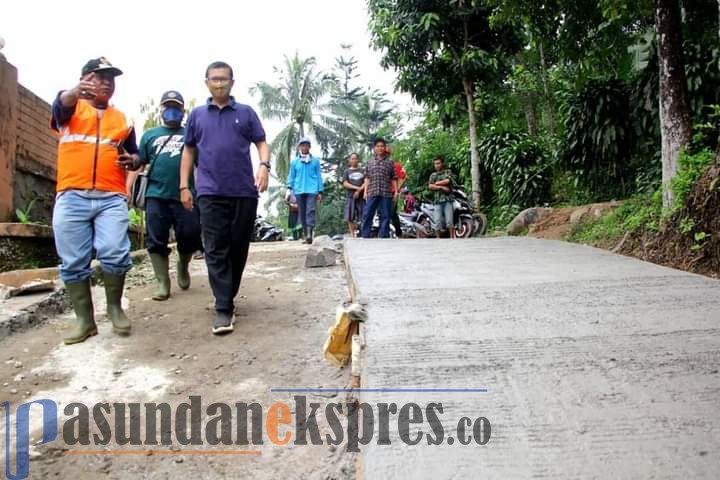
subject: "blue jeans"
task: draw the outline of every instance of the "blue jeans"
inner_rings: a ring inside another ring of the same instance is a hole
[[[389,238],[390,217],[392,208],[392,197],[370,196],[367,200],[363,213],[362,232],[362,238],[370,238],[373,220],[376,212],[379,210],[379,220],[380,218],[379,235],[380,238]]]
[[[314,227],[316,223],[316,202],[317,194],[303,193],[305,194],[297,194],[296,196],[298,204],[298,219],[304,228],[309,227]]]
[[[434,220],[436,224],[437,230],[445,230],[453,227],[454,223],[453,219],[454,213],[454,205],[452,201],[447,201],[434,204]]]
[[[61,259],[60,276],[64,283],[74,283],[84,281],[91,276],[92,271],[90,266],[94,249],[103,271],[117,275],[125,274],[132,266],[130,255],[130,241],[128,235],[129,218],[128,213],[127,200],[119,195],[93,199],[85,198],[72,191],[67,191],[56,200],[53,215],[54,238],[57,252]]]

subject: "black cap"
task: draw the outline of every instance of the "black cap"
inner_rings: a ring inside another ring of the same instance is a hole
[[[160,105],[163,105],[167,103],[176,103],[182,107],[184,107],[184,100],[182,96],[178,91],[171,90],[164,93],[161,98]]]
[[[84,76],[90,73],[102,71],[108,71],[115,76],[122,75],[122,71],[116,67],[112,66],[108,60],[104,57],[100,57],[98,58],[89,60],[82,68],[81,72],[81,76]]]

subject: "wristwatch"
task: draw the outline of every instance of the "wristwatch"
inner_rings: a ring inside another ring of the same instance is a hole
[[[270,162],[260,162],[261,167],[262,166],[265,166],[267,168],[268,172],[271,170],[271,166]]]

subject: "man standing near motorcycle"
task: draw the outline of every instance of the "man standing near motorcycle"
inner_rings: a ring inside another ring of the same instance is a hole
[[[452,172],[444,167],[444,159],[440,154],[434,158],[433,162],[435,171],[431,175],[429,179],[429,188],[432,192],[432,196],[434,207],[436,230],[437,238],[440,238],[440,233],[447,228],[450,234],[450,238],[456,238],[453,220],[454,211],[453,208],[453,198],[451,193],[453,185]]]

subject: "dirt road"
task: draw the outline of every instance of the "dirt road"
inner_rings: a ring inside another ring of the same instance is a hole
[[[346,388],[350,372],[332,367],[323,359],[322,348],[328,327],[334,322],[335,308],[347,300],[348,291],[342,266],[319,269],[304,269],[306,245],[287,243],[254,244],[237,301],[238,316],[234,334],[218,337],[211,335],[212,300],[203,261],[192,263],[193,284],[189,291],[179,291],[174,283],[170,302],[154,302],[150,298],[153,289],[151,272],[148,262],[135,267],[129,280],[127,313],[134,322],[132,335],[125,339],[112,334],[103,314],[99,315],[99,335],[82,344],[68,347],[61,345],[62,331],[71,316],[53,318],[45,326],[12,336],[0,343],[0,393],[2,401],[9,400],[13,411],[21,403],[43,398],[54,400],[60,410],[73,401],[90,406],[100,402],[167,402],[173,409],[193,396],[201,396],[203,409],[217,401],[233,406],[238,402],[257,402],[266,409],[276,401],[293,405],[292,393],[272,393],[271,388]],[[55,442],[31,449],[30,478],[94,479],[237,478],[354,478],[355,456],[333,446],[276,445],[264,438],[263,445],[237,446],[118,446],[114,442],[103,448],[104,454],[71,455],[67,452],[95,448],[64,444],[62,430]],[[325,403],[344,400],[341,394],[308,395],[307,401]],[[218,455],[198,454],[214,450],[255,451],[252,455]],[[119,450],[142,452],[151,449],[163,451],[165,455],[116,455]],[[92,292],[99,312],[104,309],[102,289]],[[41,425],[32,424],[36,441]],[[319,418],[321,431],[329,428]],[[91,434],[98,431],[92,423]]]

